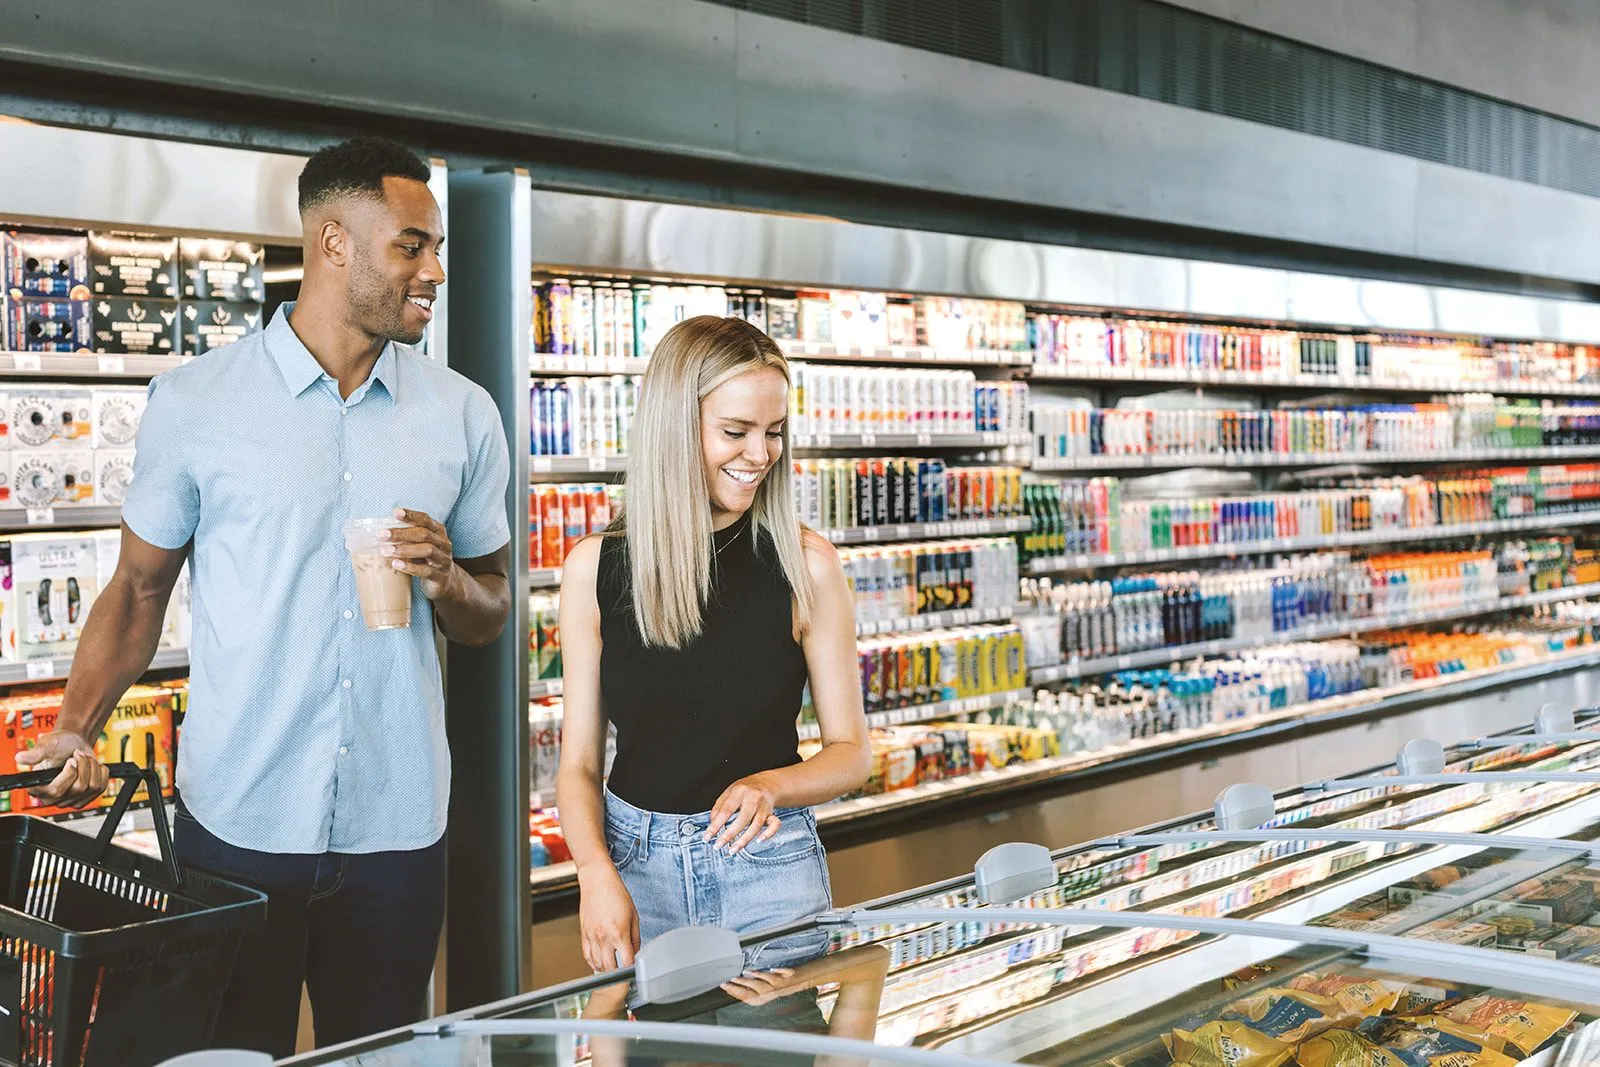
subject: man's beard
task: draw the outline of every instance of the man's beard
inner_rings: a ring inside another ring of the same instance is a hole
[[[398,299],[388,290],[386,281],[363,262],[358,261],[353,267],[348,292],[352,316],[367,333],[385,340],[408,345],[417,345],[425,336],[425,327],[415,329],[405,321],[406,300],[402,294]]]

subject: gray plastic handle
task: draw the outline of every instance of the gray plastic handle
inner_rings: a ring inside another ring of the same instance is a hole
[[[1216,826],[1219,830],[1228,831],[1257,829],[1276,815],[1275,798],[1271,790],[1264,786],[1252,783],[1236,783],[1225,788],[1216,798],[1213,809]]]
[[[271,1067],[273,1060],[270,1055],[258,1052],[237,1050],[206,1050],[184,1054],[165,1061],[157,1067]]]
[[[1405,743],[1397,754],[1396,768],[1401,775],[1437,774],[1443,771],[1446,765],[1446,757],[1442,744],[1436,740],[1428,738],[1415,738]]]
[[[654,938],[637,953],[634,966],[636,992],[639,1002],[660,1004],[673,1003],[708,991],[739,976],[744,971],[744,959],[739,936],[732,931],[715,927],[681,927]]]
[[[1536,733],[1570,733],[1576,731],[1576,718],[1572,709],[1558,710],[1553,703],[1544,703],[1535,715],[1533,728]]]
[[[1600,770],[1583,772],[1510,772],[1478,771],[1340,778],[1311,782],[1301,787],[1302,792],[1317,793],[1359,789],[1464,784],[1571,784],[1600,786]]]
[[[975,886],[979,900],[986,904],[1001,904],[1013,902],[1053,887],[1058,883],[1058,874],[1049,850],[1042,845],[1020,842],[1010,842],[993,847],[980,858],[974,868]]]
[[[1238,830],[1141,833],[1103,839],[1094,843],[1099,847],[1121,849],[1160,844],[1191,844],[1276,842],[1357,843],[1520,849],[1530,851],[1557,851],[1589,856],[1600,855],[1600,842],[1471,832],[1390,830],[1380,829],[1367,830],[1330,828],[1324,830],[1284,828],[1265,829],[1251,828]]]

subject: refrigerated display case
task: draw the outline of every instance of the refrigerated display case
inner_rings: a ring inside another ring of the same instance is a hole
[[[289,1063],[373,1067],[447,1063],[621,1062],[635,1057],[745,1064],[824,1054],[902,1062],[1016,1062],[1156,1067],[1171,1063],[1241,1067],[1440,1064],[1581,1063],[1592,1060],[1600,999],[1600,708],[1567,717],[1544,708],[1530,727],[1445,748],[1414,738],[1395,764],[1274,794],[1246,783],[1224,791],[1213,811],[1057,851],[1025,843],[996,847],[971,876],[923,887],[742,941],[716,930],[679,931],[647,946],[636,969],[572,983]]]

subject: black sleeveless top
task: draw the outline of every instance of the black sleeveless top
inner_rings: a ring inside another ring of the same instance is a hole
[[[768,536],[756,544],[748,514],[715,534],[712,591],[699,637],[680,650],[644,646],[634,619],[626,540],[620,534],[603,539],[597,580],[602,642],[600,673],[603,705],[617,731],[616,756],[607,785],[618,797],[641,809],[672,814],[692,814],[710,810],[727,786],[748,775],[799,763],[796,723],[807,675],[803,651],[792,637],[791,591]]]

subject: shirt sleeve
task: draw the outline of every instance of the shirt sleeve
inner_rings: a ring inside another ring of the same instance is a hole
[[[474,392],[468,407],[467,427],[471,457],[461,492],[445,523],[456,558],[469,559],[490,555],[510,542],[510,530],[506,512],[509,477],[509,452],[498,411],[486,395]]]
[[[171,384],[155,378],[149,386],[147,404],[137,432],[134,471],[122,509],[122,519],[139,538],[159,548],[174,550],[186,546],[194,535],[199,519],[199,492],[186,445],[185,422],[181,402]]]

